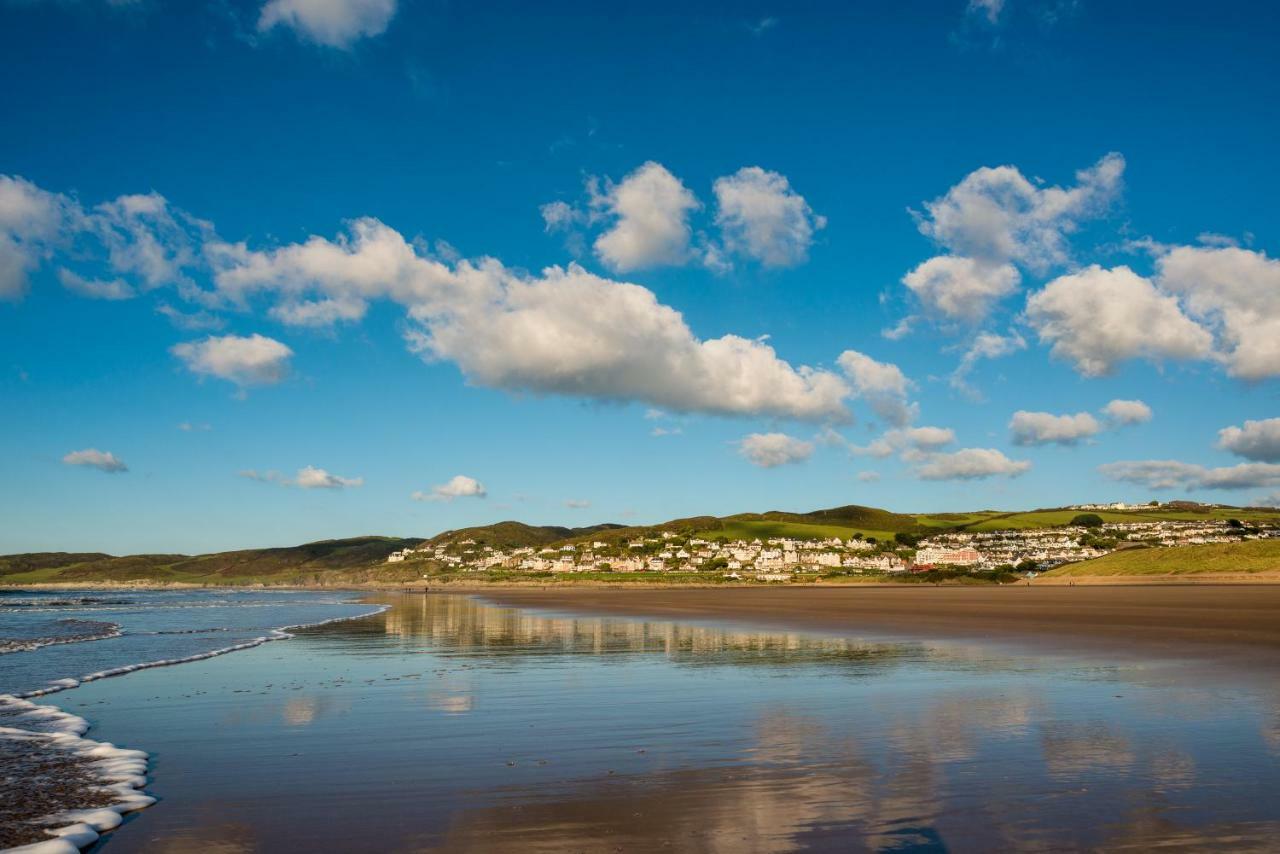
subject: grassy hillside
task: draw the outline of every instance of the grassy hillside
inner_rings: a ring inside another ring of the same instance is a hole
[[[482,545],[489,545],[495,548],[507,548],[527,546],[540,546],[624,530],[625,526],[610,523],[574,528],[555,526],[532,526],[516,521],[504,521],[493,524],[446,531],[427,540],[432,544],[454,542],[471,539]]]
[[[1133,576],[1262,573],[1280,573],[1280,539],[1163,548],[1140,548],[1123,550],[1092,560],[1071,564],[1045,573],[1045,577]]]
[[[387,555],[394,551],[418,544],[422,540],[379,537],[362,537],[318,542],[293,547],[245,550],[198,556],[174,555],[138,555],[119,557],[101,554],[36,553],[0,557],[0,583],[51,583],[151,581],[214,584],[315,582],[336,575],[368,570],[384,565]]]
[[[208,584],[299,584],[418,580],[422,570],[415,564],[386,564],[389,553],[424,542],[419,539],[360,537],[311,543],[287,548],[254,549],[195,556],[163,554],[117,557],[100,553],[41,553],[0,556],[0,583],[144,581]],[[1080,511],[1058,508],[1011,512],[986,510],[964,513],[902,514],[857,504],[800,513],[778,511],[684,518],[647,526],[597,525],[586,527],[534,526],[512,521],[443,532],[427,542],[446,543],[469,539],[498,548],[555,546],[566,542],[603,541],[611,544],[656,536],[665,531],[721,539],[789,538],[814,539],[861,537],[888,540],[900,532],[923,534],[952,530],[983,531],[1053,527],[1068,524]],[[1127,551],[1053,571],[1052,575],[1102,575],[1280,571],[1280,541],[1263,541],[1229,545]],[[1106,522],[1239,519],[1247,524],[1280,524],[1280,510],[1212,507],[1185,502],[1180,505],[1097,512]]]

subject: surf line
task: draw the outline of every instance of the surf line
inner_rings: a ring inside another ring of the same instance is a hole
[[[94,809],[74,809],[33,820],[46,826],[50,839],[3,850],[3,854],[73,854],[96,842],[102,834],[120,825],[125,814],[150,806],[156,799],[144,792],[150,754],[140,750],[119,748],[107,742],[99,742],[83,737],[89,728],[88,721],[54,706],[32,703],[32,699],[72,689],[82,684],[146,669],[190,663],[260,646],[268,642],[293,638],[295,631],[379,615],[391,607],[383,603],[367,613],[281,627],[253,640],[212,651],[178,659],[166,659],[103,670],[75,679],[56,680],[44,688],[15,694],[0,694],[0,706],[15,712],[14,721],[48,726],[52,731],[30,730],[0,725],[0,738],[45,741],[48,746],[87,761],[104,788],[116,796],[116,801],[106,807]]]

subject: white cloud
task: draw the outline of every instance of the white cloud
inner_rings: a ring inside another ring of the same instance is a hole
[[[879,416],[895,426],[903,426],[916,418],[918,407],[907,402],[907,397],[912,384],[895,364],[878,361],[858,351],[846,350],[838,358],[837,363],[851,382],[852,391],[855,396],[865,400]]]
[[[659,302],[653,292],[640,286],[599,277],[576,265],[548,268],[535,276],[508,270],[498,260],[459,261],[453,266],[420,254],[399,233],[374,219],[353,221],[349,234],[332,241],[320,237],[266,251],[249,250],[245,245],[222,243],[210,248],[220,295],[237,304],[246,304],[255,294],[268,293],[283,305],[294,306],[333,300],[352,305],[384,297],[408,307],[413,326],[407,336],[411,347],[428,358],[453,360],[472,383],[515,391],[562,394],[604,400],[633,400],[675,411],[738,415],[770,415],[812,420],[847,419],[848,385],[834,372],[787,364],[763,341],[728,335],[708,340],[697,339],[677,311]]]
[[[668,428],[659,426],[653,428],[650,432],[651,437],[664,437],[668,436],[681,435],[683,431],[680,427]]]
[[[267,0],[262,8],[257,25],[259,31],[264,32],[281,25],[289,27],[305,40],[330,47],[345,49],[361,38],[378,36],[386,30],[397,9],[397,0]]]
[[[189,370],[199,375],[212,376],[227,380],[241,386],[277,384],[287,376],[293,351],[281,342],[255,333],[247,337],[231,335],[221,336],[210,336],[202,340],[182,343],[171,347],[170,352],[183,361]]]
[[[0,175],[0,299],[20,299],[28,289],[29,275],[58,250],[74,250],[76,260],[99,264],[111,270],[112,277],[90,277],[62,267],[58,276],[66,288],[81,295],[101,299],[127,299],[140,292],[168,285],[180,287],[184,296],[195,299],[201,296],[184,270],[198,263],[197,246],[212,233],[210,225],[171,207],[160,194],[124,195],[86,210],[72,197],[43,190],[21,177]]]
[[[903,459],[911,461],[919,461],[926,455],[936,451],[955,441],[955,434],[953,429],[933,426],[921,426],[910,428],[889,430],[868,445],[858,446],[844,443],[850,452],[858,456],[867,456],[885,458],[901,452]]]
[[[1235,247],[1183,247],[1174,248],[1157,259],[1156,283],[1164,290],[1181,297],[1191,315],[1205,322],[1217,332],[1218,346],[1230,375],[1247,380],[1260,380],[1280,375],[1280,259],[1268,258],[1265,254]]]
[[[1153,414],[1151,408],[1141,400],[1133,400],[1117,399],[1109,402],[1103,409],[1103,414],[1114,424],[1122,426],[1150,422]]]
[[[572,206],[563,201],[555,201],[541,205],[539,211],[544,223],[545,230],[549,233],[570,230],[583,219],[582,214]]]
[[[74,293],[87,298],[113,301],[133,298],[136,294],[135,289],[122,279],[117,278],[109,280],[93,280],[87,279],[65,268],[59,268],[58,277],[63,286]]]
[[[992,360],[1005,357],[1026,348],[1026,343],[1023,337],[1014,330],[1007,335],[985,332],[978,334],[963,355],[959,364],[950,376],[949,383],[955,389],[975,399],[981,398],[979,392],[969,383],[968,378],[978,363],[983,360]]]
[[[0,175],[0,300],[20,300],[29,288],[29,276],[52,251],[54,245],[60,238],[74,204],[67,197],[45,191],[21,177]]]
[[[688,220],[691,212],[700,207],[700,203],[678,178],[660,164],[649,161],[625,177],[620,183],[607,185],[605,192],[593,194],[592,208],[614,221],[612,227],[597,238],[594,247],[597,257],[614,271],[623,272],[658,266],[683,264],[690,256],[691,229]]]
[[[814,233],[826,225],[825,218],[815,214],[804,198],[793,190],[786,176],[754,166],[743,168],[733,175],[718,178],[712,187],[718,204],[715,220],[722,233],[722,238],[726,251],[746,255],[770,267],[794,266],[807,260]]]
[[[1043,342],[1052,344],[1051,354],[1071,362],[1079,373],[1093,378],[1111,373],[1120,362],[1138,357],[1150,360],[1207,358],[1212,348],[1212,335],[1185,315],[1174,297],[1161,294],[1150,282],[1124,266],[1108,269],[1093,265],[1073,274],[1058,277],[1027,299],[1026,317]]]
[[[332,474],[322,469],[311,466],[306,466],[298,471],[294,482],[299,488],[308,489],[339,489],[363,486],[364,481],[362,477],[347,478]]]
[[[1016,262],[1038,271],[1069,260],[1065,237],[1077,230],[1080,221],[1102,214],[1120,191],[1125,162],[1121,155],[1111,152],[1091,167],[1077,172],[1075,187],[1039,187],[1013,166],[983,167],[969,174],[944,196],[925,204],[926,215],[920,217],[919,230],[954,254],[993,264]]]
[[[871,483],[880,482],[881,476],[879,472],[869,470],[859,471],[856,477],[860,482],[867,483]]]
[[[463,475],[456,475],[445,483],[434,486],[429,494],[419,491],[412,493],[411,498],[416,501],[451,501],[456,498],[469,497],[484,498],[488,495],[485,487],[476,479]]]
[[[363,477],[348,478],[332,474],[325,470],[312,466],[305,466],[297,471],[295,477],[289,478],[275,470],[260,472],[253,470],[239,471],[239,476],[255,481],[305,489],[325,489],[336,490],[348,488],[357,488],[364,485]]]
[[[707,341],[695,338],[678,312],[657,302],[653,292],[635,285],[605,280],[573,265],[567,270],[549,267],[540,278],[521,278],[492,266],[480,274],[493,289],[480,298],[421,312],[425,328],[412,342],[422,353],[455,361],[472,382],[491,387],[618,400],[636,400],[675,411],[733,415],[764,414],[811,420],[838,420],[848,417],[843,402],[850,389],[838,376],[828,371],[789,365],[766,343],[729,335]]]
[[[1101,425],[1091,414],[1083,412],[1072,415],[1055,415],[1051,413],[1020,410],[1014,413],[1009,424],[1014,444],[1022,446],[1050,444],[1075,445],[1081,440],[1095,436],[1101,429]]]
[[[61,459],[64,464],[74,466],[91,467],[107,473],[120,473],[128,471],[127,465],[112,453],[90,448],[88,449],[69,452]]]
[[[564,502],[565,507],[569,509],[585,509],[590,507],[592,503],[588,500],[570,499]]]
[[[984,262],[961,256],[941,255],[927,260],[906,274],[902,281],[916,296],[929,314],[946,319],[974,323],[985,319],[996,302],[1017,290],[1021,280],[1020,274],[1012,264]]]
[[[941,320],[975,323],[985,319],[1000,300],[1018,289],[1021,279],[1018,266],[1040,273],[1070,260],[1067,237],[1078,230],[1080,222],[1103,214],[1120,191],[1125,164],[1123,156],[1111,152],[1089,168],[1076,172],[1076,184],[1070,187],[1040,186],[1012,166],[984,167],[973,171],[943,196],[925,204],[924,213],[915,213],[919,230],[945,249],[947,253],[928,259],[906,274],[901,281],[915,294],[929,315]],[[1002,4],[988,0],[977,5],[988,11],[994,23]]]
[[[1280,463],[1280,417],[1262,420],[1245,420],[1243,427],[1230,426],[1219,431],[1218,447],[1250,460],[1274,463]]]
[[[1172,460],[1147,460],[1143,461],[1119,461],[1099,466],[1099,472],[1110,479],[1137,484],[1154,490],[1237,489],[1260,488],[1280,486],[1280,465],[1261,462],[1242,463],[1235,466],[1213,468]]]
[[[749,434],[738,442],[739,453],[753,464],[763,468],[769,468],[802,462],[811,456],[815,447],[813,443],[795,438],[782,433]]]
[[[182,422],[177,425],[178,429],[184,432],[206,432],[212,430],[212,426],[207,423]]]
[[[1011,460],[997,449],[967,448],[950,453],[930,455],[915,471],[917,477],[926,480],[968,480],[983,479],[995,476],[1016,477],[1030,469],[1030,462]]]

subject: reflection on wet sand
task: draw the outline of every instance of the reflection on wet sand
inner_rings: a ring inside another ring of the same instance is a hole
[[[435,651],[484,652],[494,655],[551,653],[572,655],[661,654],[680,663],[725,665],[759,664],[781,666],[803,663],[891,663],[919,646],[912,644],[865,643],[849,639],[816,637],[803,633],[772,630],[750,631],[667,622],[651,622],[614,618],[553,616],[527,611],[489,606],[467,596],[379,596],[377,601],[395,604],[382,618],[383,626],[374,620],[323,627],[316,635],[385,634],[396,648],[417,648],[427,641]]]

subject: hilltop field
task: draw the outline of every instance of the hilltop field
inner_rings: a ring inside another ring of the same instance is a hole
[[[291,547],[243,550],[203,555],[160,554],[117,556],[101,553],[51,552],[0,556],[0,586],[39,584],[137,584],[341,586],[422,584],[420,571],[407,564],[387,564],[388,555],[412,546],[469,540],[496,548],[549,547],[587,542],[615,543],[668,531],[710,539],[861,539],[892,540],[896,534],[928,535],[949,532],[982,532],[1061,527],[1080,514],[1079,509],[1059,508],[1012,512],[988,510],[965,513],[903,514],[870,507],[853,505],[803,513],[771,512],[685,518],[651,526],[598,525],[586,527],[531,526],[512,521],[444,532],[431,538],[364,537],[324,541]],[[1280,579],[1280,539],[1199,546],[1124,549],[1101,558],[1068,565],[1043,574],[1037,584],[1089,578],[1185,579],[1193,576]],[[1212,521],[1238,520],[1247,525],[1279,525],[1280,510],[1183,504],[1094,512],[1105,522]],[[642,573],[610,575],[592,573],[570,579],[556,578],[555,584],[723,584],[698,573]],[[516,572],[493,572],[469,581],[511,584],[529,580]]]

